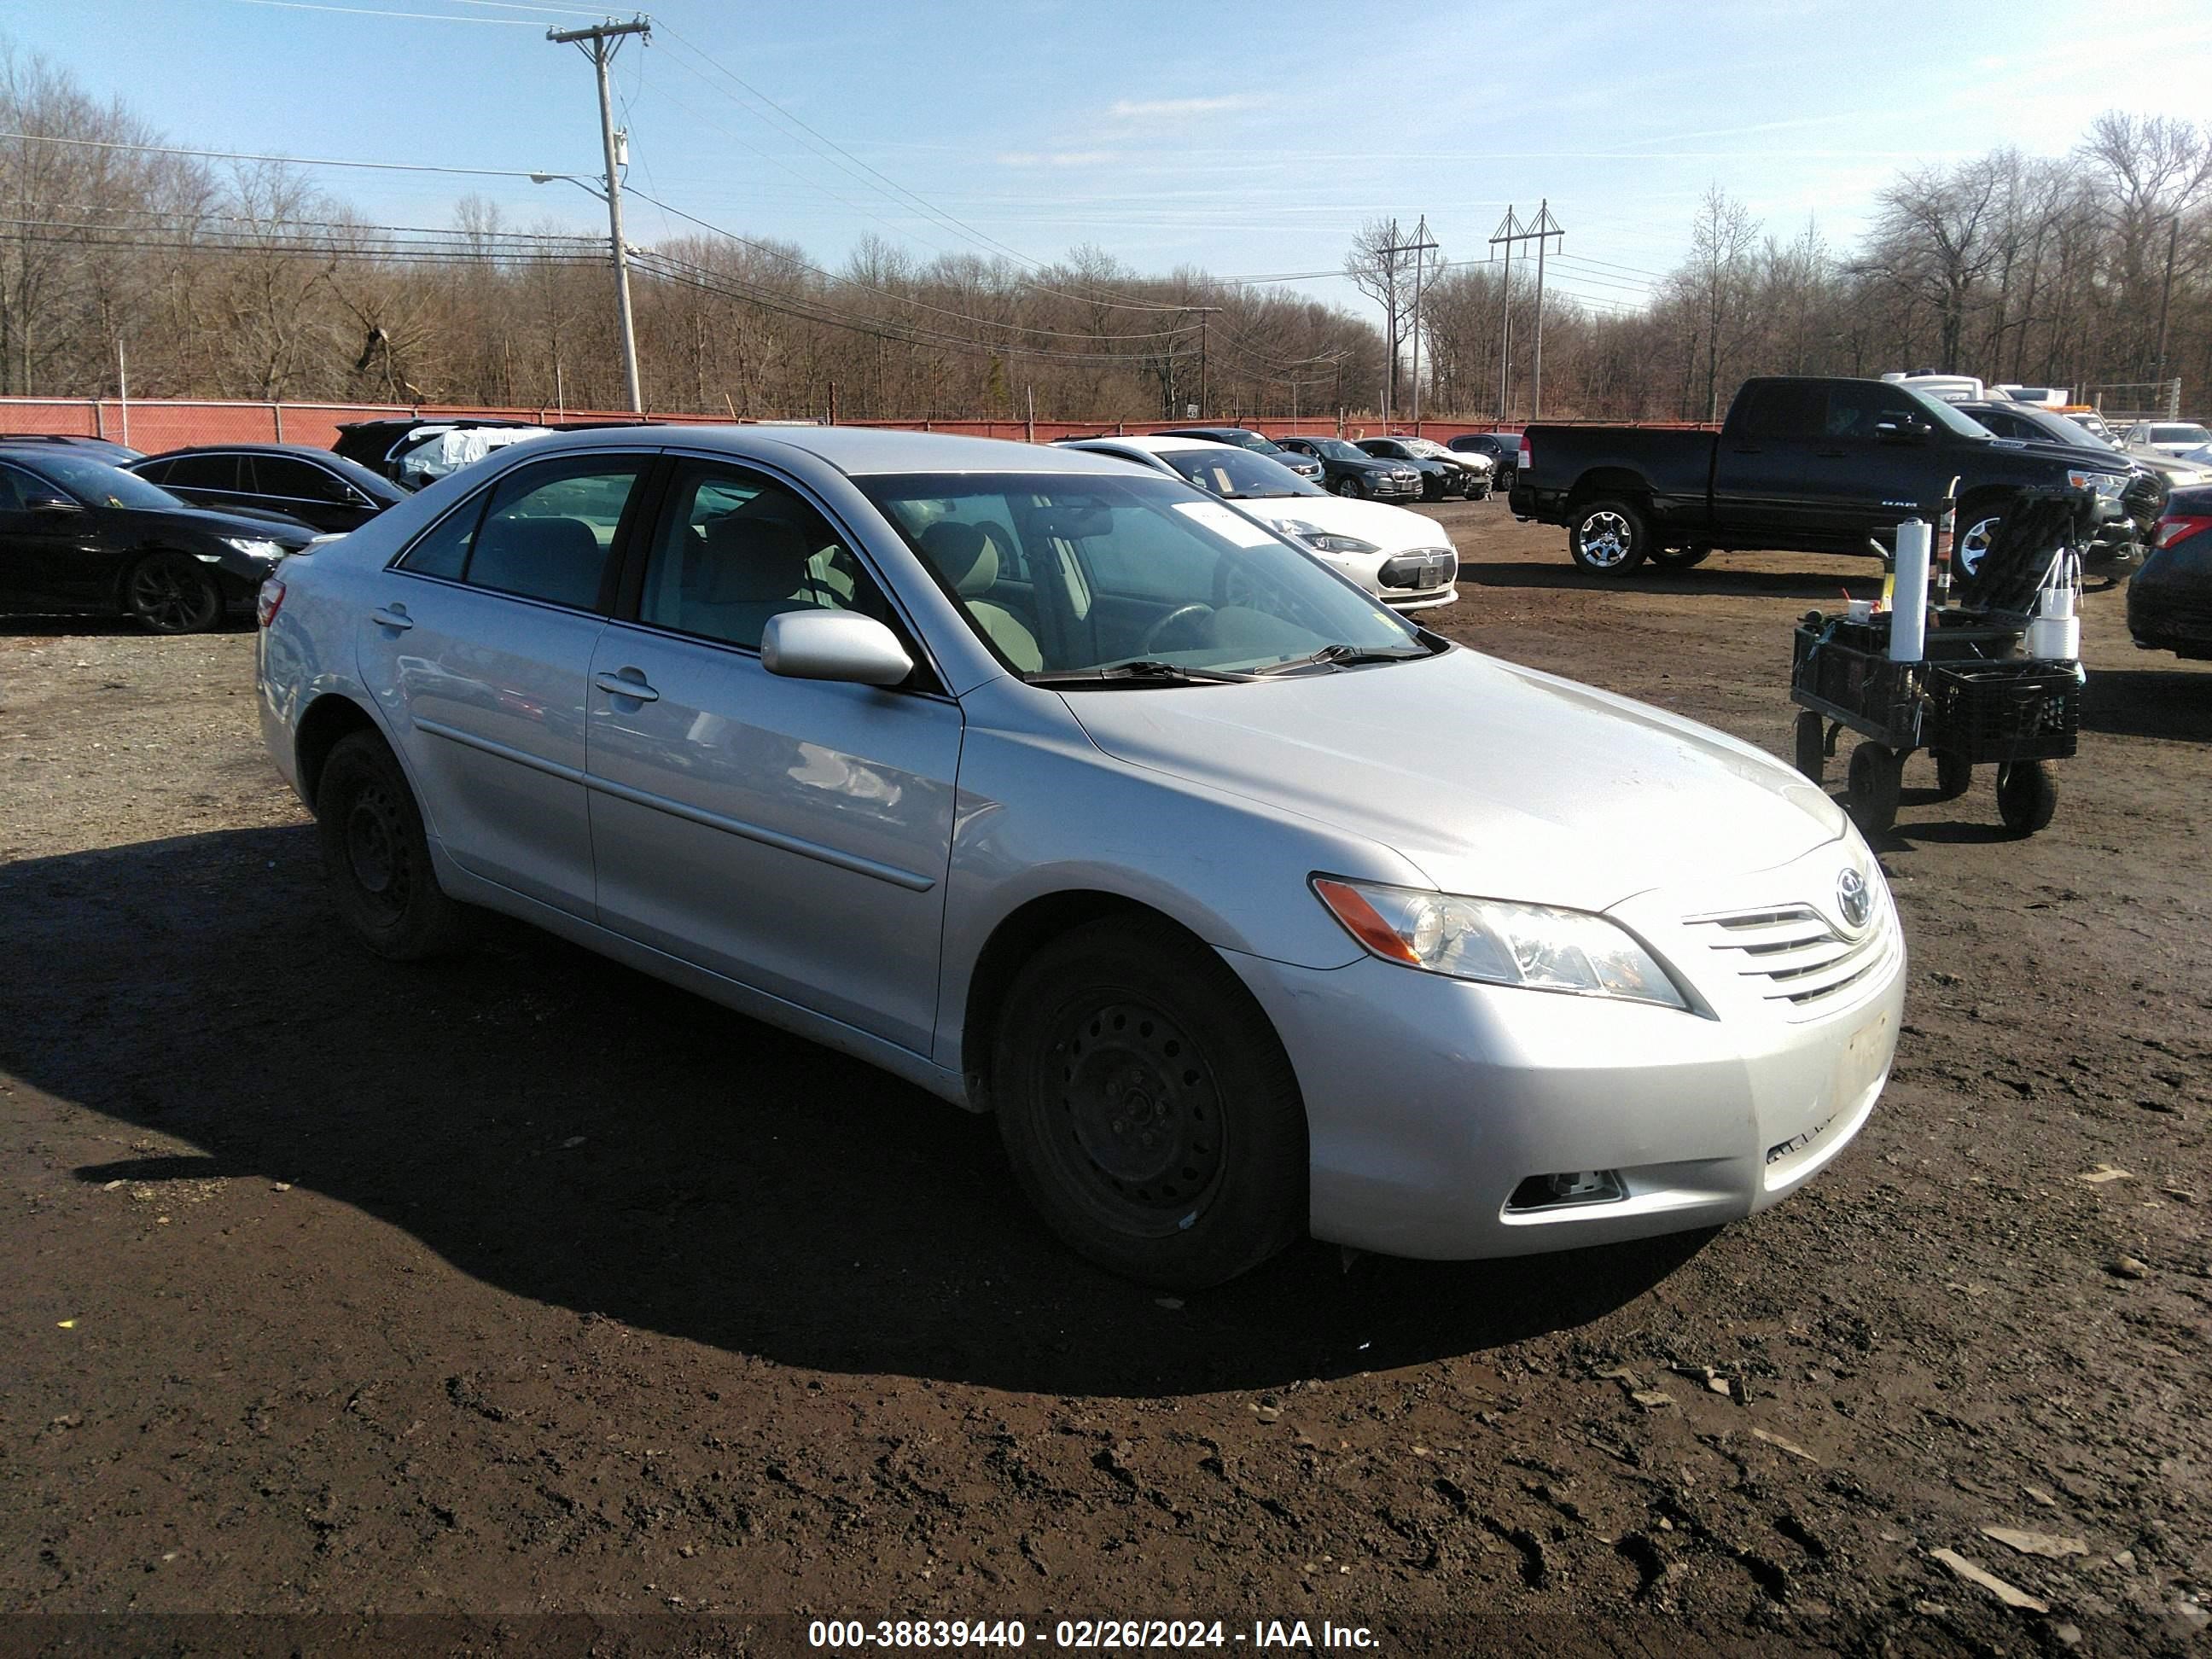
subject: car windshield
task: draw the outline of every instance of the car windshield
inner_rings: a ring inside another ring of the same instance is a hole
[[[2078,422],[2065,416],[2041,410],[2023,416],[2032,425],[2052,440],[2100,450],[2117,447],[2109,441]]]
[[[1348,441],[1334,438],[1316,438],[1300,441],[1316,453],[1326,458],[1345,461],[1358,461],[1371,459]]]
[[[972,629],[1011,668],[1033,680],[1104,686],[1159,685],[1338,663],[1430,654],[1414,627],[1284,540],[1225,505],[1162,476],[929,474],[864,477],[855,480],[957,604]]]
[[[34,464],[36,469],[76,496],[112,507],[143,509],[181,508],[189,505],[179,497],[136,475],[100,461],[71,454],[40,454]]]
[[[1935,422],[1958,435],[1985,438],[1992,436],[1988,429],[1950,404],[1910,387],[1897,387]]]
[[[1405,438],[1398,441],[1407,449],[1415,454],[1425,457],[1451,459],[1451,452],[1432,441],[1422,438]]]
[[[1295,495],[1319,495],[1326,493],[1277,462],[1225,445],[1154,452],[1183,477],[1220,497],[1230,500]]]

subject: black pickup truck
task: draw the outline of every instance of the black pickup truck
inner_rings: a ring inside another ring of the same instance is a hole
[[[1650,560],[1665,568],[1694,566],[1717,548],[1869,553],[1870,538],[1887,545],[1898,522],[1916,517],[1934,521],[1957,478],[1957,559],[1968,574],[2016,490],[2038,486],[2094,489],[2107,520],[2119,520],[2130,466],[2117,452],[2064,452],[2000,440],[1947,404],[1886,380],[1823,377],[1775,377],[1748,380],[1737,392],[1721,431],[1535,424],[1525,431],[1522,466],[1508,499],[1516,518],[1567,526],[1571,555],[1585,571],[1618,576]]]

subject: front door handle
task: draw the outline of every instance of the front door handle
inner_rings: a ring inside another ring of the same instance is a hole
[[[395,605],[372,611],[371,620],[378,625],[398,631],[405,631],[415,625],[403,605]]]
[[[658,701],[659,693],[646,682],[641,671],[631,667],[617,673],[602,672],[594,676],[593,684],[598,690],[614,696],[623,697],[642,702]]]

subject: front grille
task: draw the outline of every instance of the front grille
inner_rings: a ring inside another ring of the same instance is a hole
[[[1880,900],[1864,933],[1855,938],[1843,933],[1811,906],[1798,905],[1690,919],[1689,927],[1709,931],[1706,942],[1724,965],[1787,1018],[1813,1018],[1848,997],[1853,988],[1877,974],[1893,960],[1898,942],[1894,912],[1886,900]]]
[[[1421,550],[1385,561],[1377,574],[1382,586],[1396,589],[1421,590],[1446,585],[1455,578],[1455,556],[1448,550]]]

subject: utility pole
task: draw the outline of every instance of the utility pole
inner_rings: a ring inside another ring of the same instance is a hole
[[[1194,314],[1199,318],[1200,372],[1200,391],[1199,410],[1202,417],[1209,405],[1207,318],[1222,313],[1224,307],[1186,306],[1179,308],[1183,318]],[[1183,418],[1172,408],[1173,394],[1171,386],[1170,418]],[[1170,340],[1170,362],[1175,342]],[[1184,325],[1179,322],[1178,330]]]
[[[1410,251],[1416,255],[1412,325],[1413,347],[1412,384],[1413,419],[1418,423],[1419,407],[1419,310],[1425,252],[1436,250],[1439,245],[1431,240],[1424,215],[1411,242],[1390,244],[1382,250],[1388,262],[1391,294],[1395,301],[1395,282],[1397,256]],[[1395,315],[1394,307],[1391,333],[1392,359],[1388,385],[1395,386],[1397,376]],[[1394,412],[1390,398],[1386,397],[1384,412],[1386,425]]]
[[[2170,216],[2169,247],[2165,269],[2157,332],[2155,380],[2162,382],[2166,377],[2168,309],[2178,246],[2179,213]]]
[[[644,407],[640,380],[629,283],[627,247],[623,235],[617,162],[617,136],[612,125],[608,67],[623,36],[649,37],[650,20],[641,14],[627,23],[608,22],[589,27],[568,30],[549,29],[546,37],[550,42],[578,45],[592,60],[595,67],[605,167],[605,198],[608,207],[626,395],[632,412],[643,414]],[[621,140],[626,160],[627,133]]]
[[[1504,422],[1507,416],[1507,387],[1510,377],[1510,262],[1514,244],[1534,240],[1537,244],[1538,265],[1532,394],[1532,418],[1540,418],[1544,258],[1547,238],[1565,236],[1562,229],[1548,210],[1548,199],[1544,198],[1536,220],[1525,223],[1519,222],[1511,206],[1490,242],[1504,246],[1504,280],[1502,285],[1501,367],[1499,420]]]

